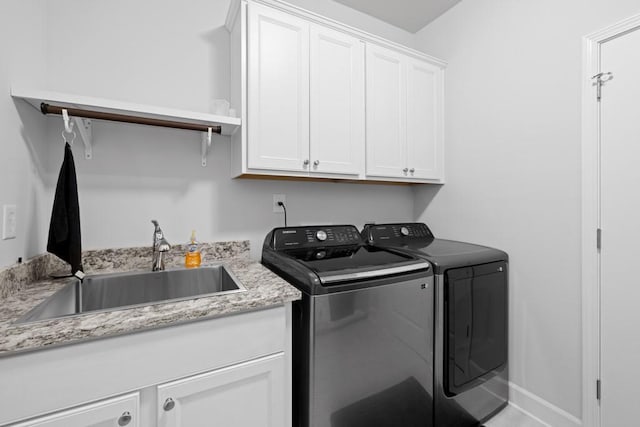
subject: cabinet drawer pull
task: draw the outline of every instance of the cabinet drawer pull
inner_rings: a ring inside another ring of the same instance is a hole
[[[315,160],[313,164],[316,168],[319,164],[320,163],[319,160]]]
[[[406,168],[403,168],[403,172],[406,174],[408,172],[408,168],[404,167]]]
[[[305,159],[303,163],[304,167],[306,168],[309,164],[309,159]]]
[[[415,172],[415,168],[412,168],[408,171],[412,174]]]
[[[163,409],[166,411],[170,411],[171,410],[175,407],[175,403],[173,399],[171,398],[167,398],[164,403],[163,405]]]
[[[118,420],[118,425],[122,427],[128,425],[132,419],[130,412],[124,412],[120,417]]]

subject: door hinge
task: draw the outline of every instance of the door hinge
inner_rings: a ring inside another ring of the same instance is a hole
[[[596,396],[597,400],[601,400],[601,381],[599,378],[596,382]]]
[[[601,100],[601,90],[604,83],[613,79],[613,74],[610,72],[601,72],[591,77],[592,80],[595,79],[595,82],[593,83],[597,88],[597,101],[600,102]]]
[[[599,250],[601,249],[602,237],[602,231],[599,227],[597,230],[597,249]]]

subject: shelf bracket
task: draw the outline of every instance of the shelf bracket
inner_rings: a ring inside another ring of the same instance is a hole
[[[85,149],[85,159],[89,160],[92,159],[92,143],[93,145],[92,136],[92,123],[90,119],[81,118],[77,117],[73,117],[73,119],[79,132],[83,142]]]
[[[208,127],[207,132],[202,134],[201,150],[202,162],[202,167],[207,167],[207,156],[212,144],[212,135],[213,131],[212,127]]]

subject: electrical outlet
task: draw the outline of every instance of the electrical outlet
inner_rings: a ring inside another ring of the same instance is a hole
[[[17,223],[16,212],[16,205],[3,205],[3,216],[2,239],[5,240],[12,239],[16,238],[16,231]]]
[[[283,207],[279,206],[277,202],[281,202],[286,205],[286,196],[283,194],[273,194],[273,212],[276,213],[282,213],[284,212]]]

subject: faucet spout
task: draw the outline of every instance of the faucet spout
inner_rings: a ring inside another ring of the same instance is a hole
[[[157,220],[151,220],[155,228],[154,231],[152,251],[152,271],[161,271],[165,270],[165,254],[171,249],[171,245],[169,243],[165,238],[162,229],[161,229]]]

